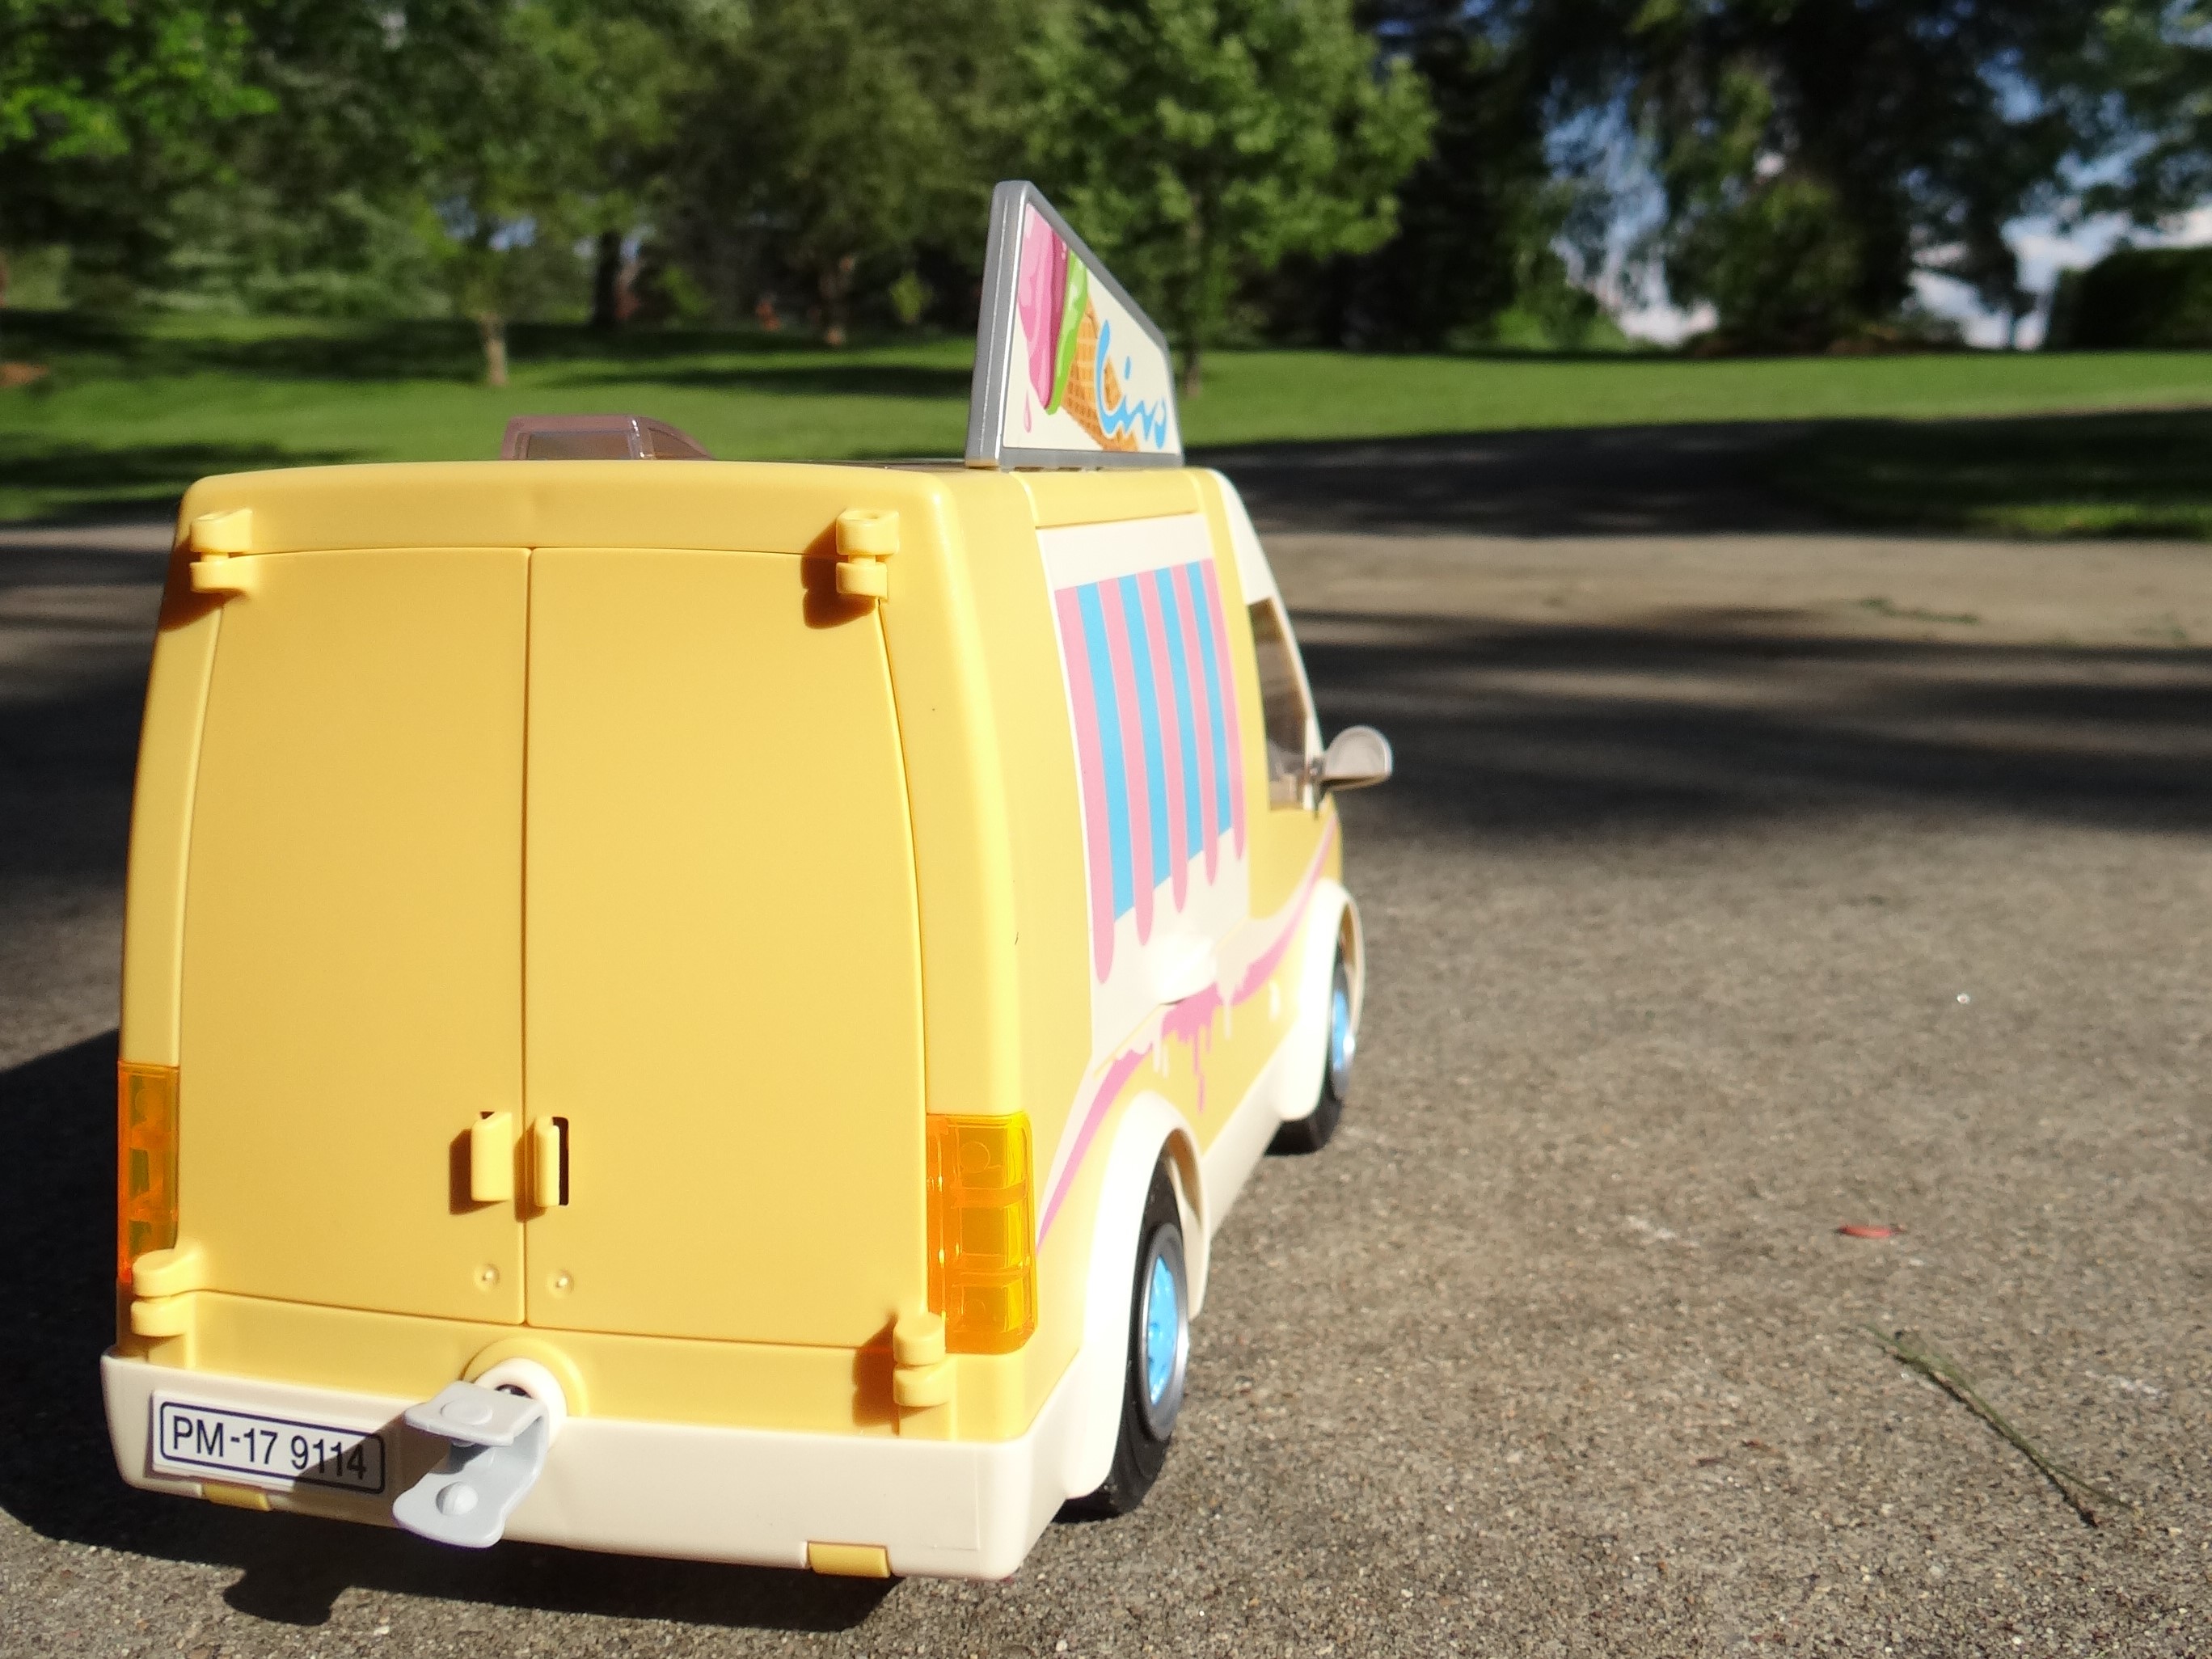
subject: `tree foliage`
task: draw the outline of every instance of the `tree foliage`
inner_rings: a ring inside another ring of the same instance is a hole
[[[1139,297],[1158,312],[1181,352],[1187,392],[1199,387],[1204,349],[1220,334],[1240,286],[1273,269],[1287,256],[1366,252],[1389,238],[1395,222],[1395,187],[1425,148],[1431,113],[1420,81],[1401,58],[1379,63],[1376,40],[1358,28],[1344,0],[1078,0],[1056,19],[1040,54],[1042,90],[1033,127],[1037,179]]]
[[[2021,215],[2117,213],[2145,225],[2212,197],[2212,0],[0,0],[0,300],[8,248],[66,242],[77,293],[157,295],[167,302],[333,312],[460,311],[482,321],[490,367],[509,317],[555,312],[618,322],[641,245],[647,285],[708,299],[723,315],[799,309],[834,341],[860,322],[971,318],[990,184],[1024,171],[1037,179],[1174,334],[1194,389],[1206,348],[1254,319],[1286,337],[1337,343],[1436,349],[1528,325],[1558,344],[1591,329],[1595,303],[1570,278],[1622,252],[1615,186],[1641,166],[1662,204],[1640,247],[1681,302],[1711,301],[1726,340],[1747,349],[1817,349],[1891,325],[1929,271],[1955,276],[2001,311],[2026,304],[2011,238]]]
[[[2168,350],[2212,349],[2212,247],[2125,249],[2112,252],[2086,270],[2068,273],[2060,282],[2049,326],[2051,343],[2069,348]]]
[[[1546,67],[1527,50],[1520,3],[1470,6],[1462,0],[1376,0],[1363,15],[1362,24],[1423,82],[1434,113],[1428,147],[1397,188],[1396,229],[1386,243],[1364,254],[1291,260],[1264,291],[1272,331],[1303,343],[1430,349],[1495,337],[1516,313],[1556,343],[1588,333],[1598,311],[1594,299],[1573,285],[1559,247],[1585,196],[1559,177],[1547,147]]]
[[[856,289],[866,280],[885,288],[912,273],[918,249],[951,235],[979,257],[989,188],[1011,155],[1024,106],[1022,32],[1029,8],[1007,0],[757,0],[702,34],[695,81],[675,118],[678,138],[667,179],[672,234],[726,296],[740,287],[798,292],[833,343],[842,342],[851,321]]]
[[[2140,212],[2169,211],[2205,180],[2201,130],[2207,48],[2203,20],[2171,0],[1558,0],[1531,13],[1532,44],[1585,106],[1619,109],[1646,147],[1665,193],[1667,214],[1659,240],[1669,289],[1678,301],[1711,301],[1725,332],[1747,346],[1816,348],[1900,310],[1919,270],[1958,277],[1999,311],[2021,307],[2017,260],[2005,228],[2022,214],[2117,204]],[[2106,182],[2092,188],[2085,179],[2101,166]]]
[[[180,185],[211,172],[216,160],[210,136],[228,123],[271,104],[245,76],[250,33],[234,12],[190,0],[0,0],[0,271],[7,248],[36,241],[67,240],[82,248],[89,263],[141,270],[156,256],[171,226],[165,207]]]

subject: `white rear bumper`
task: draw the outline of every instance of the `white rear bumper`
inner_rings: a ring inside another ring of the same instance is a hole
[[[569,1417],[550,1449],[544,1474],[509,1519],[507,1538],[616,1553],[805,1568],[810,1543],[884,1547],[892,1573],[994,1579],[1012,1575],[1066,1497],[1066,1445],[1080,1403],[1063,1377],[1025,1435],[1011,1442],[976,1443],[823,1435]],[[153,1470],[149,1443],[155,1393],[214,1407],[383,1432],[393,1468],[378,1497],[305,1486],[264,1489],[270,1506],[388,1526],[392,1499],[441,1461],[447,1446],[401,1425],[409,1401],[161,1367],[110,1352],[100,1363],[113,1453],[124,1479],[139,1488],[205,1497],[202,1481]]]

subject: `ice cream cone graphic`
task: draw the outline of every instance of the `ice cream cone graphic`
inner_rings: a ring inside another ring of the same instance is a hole
[[[1095,309],[1086,305],[1077,328],[1072,362],[1061,399],[1061,408],[1104,450],[1134,452],[1138,447],[1136,436],[1127,426],[1109,434],[1100,417],[1101,393],[1105,408],[1118,407],[1123,392],[1112,362],[1100,362],[1098,317]],[[1103,386],[1098,373],[1103,368]]]
[[[1158,443],[1166,430],[1162,401],[1129,405],[1126,356],[1116,364],[1113,329],[1096,303],[1087,268],[1032,208],[1029,210],[1017,275],[1016,313],[1026,351],[1015,372],[1026,383],[1022,430],[1032,431],[1031,411],[1066,415],[1102,450],[1133,453],[1140,449],[1147,429]]]

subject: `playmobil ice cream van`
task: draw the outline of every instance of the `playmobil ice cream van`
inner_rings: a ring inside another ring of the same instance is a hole
[[[115,1457],[132,1485],[220,1503],[398,1525],[458,1546],[520,1540],[854,1574],[1008,1575],[1066,1501],[1126,1510],[1152,1485],[1175,1427],[1212,1239],[1265,1148],[1320,1146],[1342,1109],[1364,968],[1332,791],[1388,775],[1388,745],[1361,727],[1323,750],[1283,602],[1237,494],[1218,474],[1184,469],[1164,342],[1030,188],[999,191],[967,465],[722,465],[654,422],[594,417],[517,422],[501,461],[302,470],[207,479],[185,499],[150,674],[131,835],[119,1088],[118,1341],[100,1364]]]

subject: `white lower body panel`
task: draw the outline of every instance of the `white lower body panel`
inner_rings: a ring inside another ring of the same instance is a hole
[[[507,1538],[614,1553],[805,1568],[809,1542],[882,1546],[893,1574],[1000,1579],[1013,1573],[1064,1499],[1068,1437],[1078,1427],[1075,1392],[1063,1377],[1024,1436],[989,1443],[850,1437],[569,1417],[550,1450],[544,1472],[507,1522]],[[447,1446],[399,1423],[409,1401],[171,1368],[110,1352],[100,1363],[111,1439],[120,1473],[134,1486],[189,1496],[206,1496],[203,1481],[154,1471],[149,1442],[155,1392],[206,1406],[385,1433],[393,1474],[378,1497],[302,1486],[264,1488],[270,1506],[388,1526],[392,1499],[441,1460]]]

